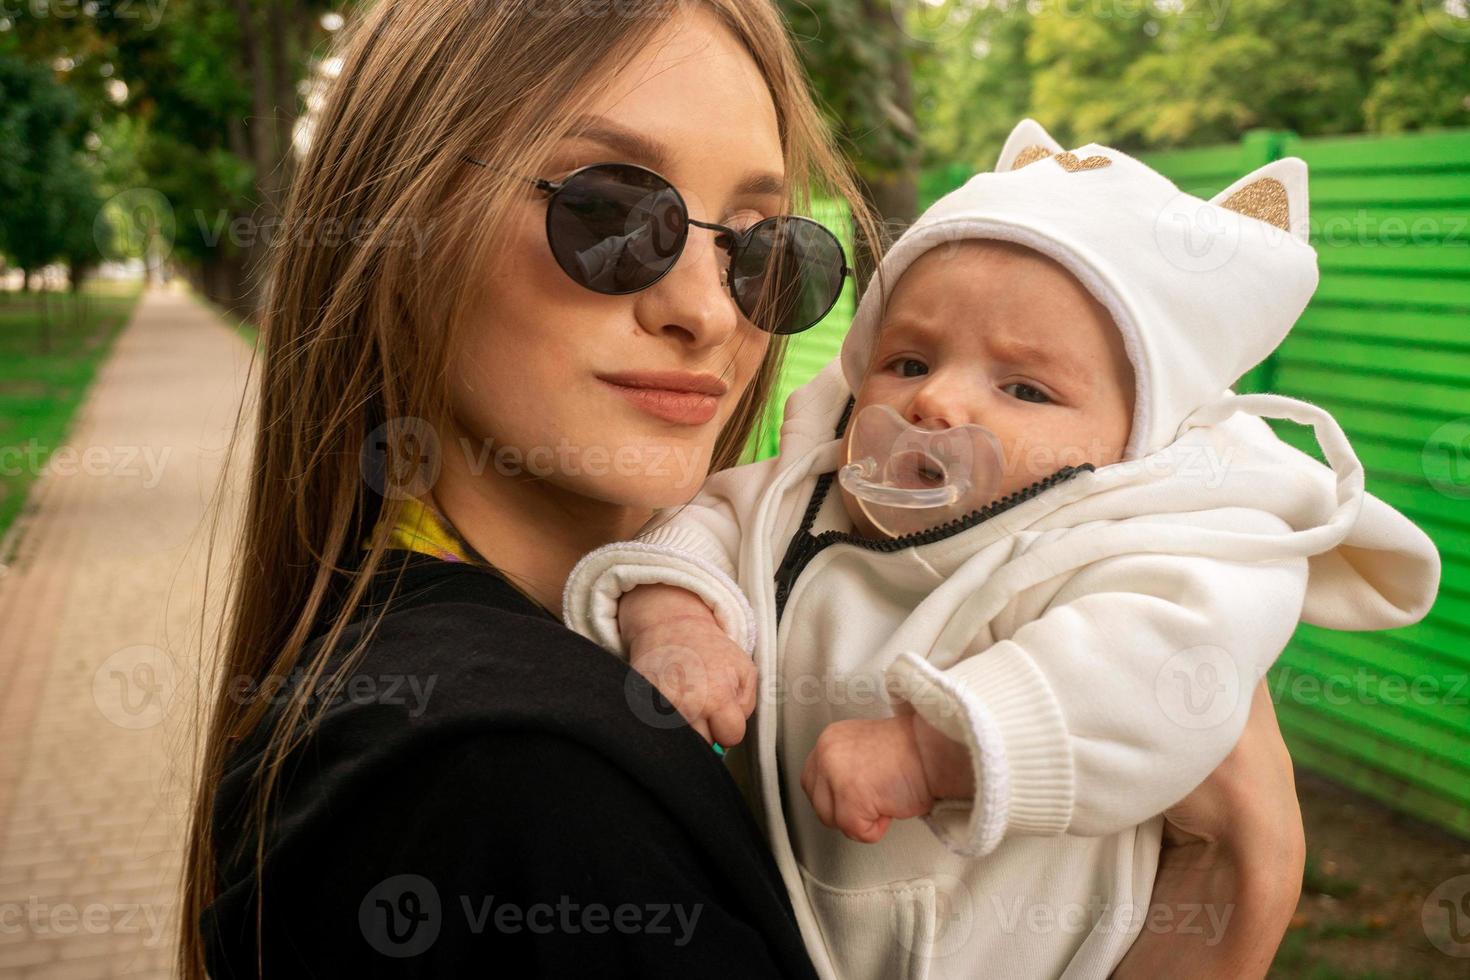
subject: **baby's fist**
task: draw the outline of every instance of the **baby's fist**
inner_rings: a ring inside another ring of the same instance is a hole
[[[891,821],[929,813],[936,799],[931,793],[913,727],[913,715],[876,719],[853,719],[834,722],[823,730],[806,761],[800,782],[821,821],[857,842],[877,843],[886,833]]]
[[[756,671],[752,658],[721,629],[708,607],[696,595],[668,585],[643,585],[624,595],[619,607],[620,630],[628,648],[630,666],[655,685],[702,737],[728,747],[739,743],[745,736],[746,720],[754,709],[757,694]]]

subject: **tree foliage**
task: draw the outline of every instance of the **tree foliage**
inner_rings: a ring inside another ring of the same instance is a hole
[[[1446,10],[1417,11],[1405,8],[1401,13],[1396,31],[1374,61],[1376,80],[1364,106],[1366,127],[1371,131],[1396,132],[1433,126],[1470,126],[1470,17],[1460,17]]]
[[[164,17],[146,17],[143,4],[77,7],[69,16],[47,16],[38,8],[19,13],[12,46],[34,66],[55,66],[57,81],[75,97],[77,140],[88,134],[99,192],[104,196],[145,188],[164,195],[177,223],[172,252],[210,297],[247,315],[258,302],[250,267],[263,253],[291,172],[293,131],[301,108],[300,84],[326,35],[319,17],[334,5],[321,0],[171,0]]]
[[[11,52],[0,51],[0,202],[0,249],[19,267],[28,272],[63,257],[75,267],[93,265],[98,257],[91,230],[98,207],[93,175],[72,144],[79,104],[75,94],[55,82],[51,71],[22,59]]]
[[[927,147],[926,165],[987,166],[1014,122],[1026,115],[1037,117],[1063,142],[1106,142],[1132,151],[1230,142],[1253,127],[1291,130],[1306,136],[1470,125],[1470,22],[1460,5],[1411,0],[1221,0],[1032,0],[950,0],[964,15],[965,28],[943,46],[932,71],[919,78],[918,123]]]
[[[880,213],[900,223],[914,217],[924,174],[987,167],[1017,119],[1035,115],[1064,142],[1104,141],[1133,151],[1233,141],[1249,128],[1268,127],[1312,135],[1470,125],[1470,20],[1463,0],[935,0],[778,0],[829,120]],[[16,262],[46,262],[79,251],[99,201],[136,187],[165,195],[176,217],[174,253],[212,297],[245,313],[254,305],[246,271],[262,251],[291,172],[293,130],[302,107],[301,88],[326,38],[321,14],[344,5],[323,0],[171,0],[165,17],[123,16],[121,4],[77,5],[70,16],[46,16],[41,5],[19,5],[0,22],[0,247]],[[46,231],[62,212],[72,240]]]

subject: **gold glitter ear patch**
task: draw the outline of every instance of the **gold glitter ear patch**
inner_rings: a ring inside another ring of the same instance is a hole
[[[1112,162],[1110,158],[1099,155],[1090,156],[1086,158],[1079,158],[1072,152],[1063,152],[1052,157],[1056,162],[1069,172],[1076,172],[1082,170],[1092,170],[1104,168],[1110,166]]]
[[[1069,172],[1099,169],[1112,165],[1111,159],[1100,155],[1090,156],[1084,159],[1069,151],[1053,155],[1049,149],[1040,145],[1032,145],[1023,149],[1015,158],[1010,169],[1015,171],[1039,160],[1051,158]]]
[[[1042,145],[1030,145],[1023,149],[1015,158],[1010,168],[1014,171],[1040,160],[1051,156],[1051,151]]]
[[[1266,177],[1250,183],[1233,194],[1220,205],[1225,208],[1266,222],[1283,230],[1290,231],[1288,193],[1283,184],[1275,178]]]

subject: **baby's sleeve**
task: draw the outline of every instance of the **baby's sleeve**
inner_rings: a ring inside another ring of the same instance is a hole
[[[634,540],[610,543],[585,555],[571,571],[563,592],[563,615],[566,626],[622,657],[628,656],[618,629],[617,612],[620,596],[638,585],[660,583],[684,588],[704,600],[727,635],[749,653],[754,651],[757,625],[750,603],[738,584],[739,551],[751,515],[775,468],[773,458],[724,470],[710,477],[692,502],[656,517]]]
[[[1145,822],[1188,795],[1230,752],[1244,729],[1256,684],[1285,647],[1299,619],[1306,591],[1306,558],[1246,564],[1196,556],[1133,554],[1100,561],[1075,572],[1040,614],[998,642],[941,670],[914,652],[901,653],[884,676],[896,712],[914,711],[970,750],[975,778],[974,800],[941,800],[925,821],[950,849],[970,856],[986,855],[1011,834],[1105,836]]]

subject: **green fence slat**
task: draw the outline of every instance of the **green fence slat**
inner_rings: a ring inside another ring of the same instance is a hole
[[[1317,296],[1339,302],[1433,310],[1437,309],[1458,310],[1465,315],[1470,315],[1470,280],[1445,278],[1427,282],[1417,278],[1395,278],[1348,272],[1338,272],[1322,277]]]
[[[1308,164],[1314,176],[1337,173],[1390,171],[1409,172],[1443,170],[1470,170],[1470,130],[1448,130],[1399,136],[1359,136],[1316,138],[1298,141],[1290,148],[1292,155],[1301,156]]]
[[[1325,248],[1319,244],[1319,268],[1324,279],[1344,274],[1406,277],[1414,279],[1470,279],[1470,243],[1463,247],[1448,247],[1439,244],[1425,245],[1394,245],[1384,246],[1371,243],[1365,245]]]
[[[1312,200],[1309,206],[1309,224],[1315,245],[1321,250],[1358,245],[1381,245],[1387,247],[1445,244],[1463,248],[1470,244],[1470,207],[1461,203],[1401,204],[1367,202],[1335,205]]]
[[[1387,171],[1375,173],[1335,173],[1319,170],[1310,172],[1310,199],[1328,206],[1340,206],[1344,204],[1370,203],[1379,207],[1389,204],[1417,205],[1451,203],[1462,206],[1470,200],[1470,191],[1466,178],[1467,168],[1426,173],[1408,173],[1401,171]]]
[[[1315,401],[1338,397],[1355,404],[1371,407],[1410,409],[1427,413],[1437,413],[1449,418],[1470,415],[1470,386],[1422,382],[1409,384],[1390,378],[1354,374],[1346,379],[1343,372],[1312,365],[1295,364],[1284,359],[1277,369],[1275,390]]]
[[[1319,670],[1342,673],[1358,671],[1371,678],[1393,677],[1421,681],[1422,692],[1433,693],[1433,710],[1427,710],[1422,704],[1411,713],[1419,715],[1423,723],[1457,734],[1461,739],[1470,734],[1470,664],[1465,657],[1447,658],[1435,649],[1414,643],[1407,639],[1408,630],[1369,633],[1333,631],[1303,624],[1292,639],[1288,661],[1305,667],[1312,664]],[[1403,692],[1404,700],[1409,700],[1407,692]]]
[[[1286,661],[1274,669],[1268,679],[1278,711],[1284,714],[1300,712],[1302,717],[1311,716],[1324,728],[1330,725],[1339,732],[1339,737],[1363,759],[1373,759],[1400,778],[1416,782],[1428,768],[1442,775],[1431,784],[1448,797],[1470,803],[1470,767],[1462,750],[1463,739],[1441,738],[1442,732],[1425,730],[1418,715],[1412,714],[1396,690],[1392,696],[1377,694],[1362,699],[1355,680],[1349,675],[1317,674]]]
[[[1420,378],[1438,382],[1456,383],[1470,377],[1470,349],[1456,351],[1396,349],[1391,358],[1386,358],[1383,347],[1364,344],[1355,340],[1294,331],[1280,349],[1282,359],[1295,359],[1309,363],[1329,363],[1346,367],[1373,370],[1390,377]]]
[[[1311,709],[1299,707],[1288,702],[1277,706],[1282,733],[1297,764],[1318,767],[1346,784],[1381,800],[1390,806],[1404,809],[1454,832],[1470,837],[1470,806],[1453,787],[1466,781],[1463,773],[1401,747],[1373,744],[1372,736],[1351,723],[1330,718]]]
[[[1329,770],[1351,784],[1354,770],[1365,770],[1379,773],[1439,799],[1452,829],[1461,823],[1460,812],[1470,806],[1470,799],[1456,788],[1469,782],[1466,772],[1441,758],[1419,752],[1412,747],[1383,740],[1350,717],[1314,706],[1302,707],[1288,701],[1277,705],[1278,717],[1289,747],[1293,747],[1293,736],[1304,736],[1323,744],[1334,746],[1345,767],[1340,770]],[[1434,820],[1436,815],[1421,812],[1421,816]],[[1470,817],[1463,820],[1470,825]]]
[[[1373,484],[1369,489],[1386,502],[1407,514],[1412,513],[1417,522],[1432,525],[1425,528],[1433,537],[1453,533],[1470,534],[1470,501],[1445,494],[1421,481],[1402,483],[1380,481]]]
[[[1425,788],[1405,783],[1380,770],[1363,765],[1361,761],[1341,751],[1336,740],[1329,737],[1321,741],[1294,725],[1294,720],[1282,719],[1281,729],[1293,760],[1298,767],[1332,774],[1337,781],[1392,808],[1411,813],[1452,833],[1470,838],[1470,808],[1459,802],[1447,799],[1432,787]]]
[[[1381,346],[1391,346],[1396,352],[1407,348],[1422,347],[1437,350],[1453,349],[1470,350],[1470,329],[1463,314],[1452,310],[1423,311],[1419,310],[1402,310],[1390,312],[1354,306],[1339,306],[1320,301],[1313,302],[1298,321],[1288,338],[1287,343],[1303,333],[1330,333]]]

